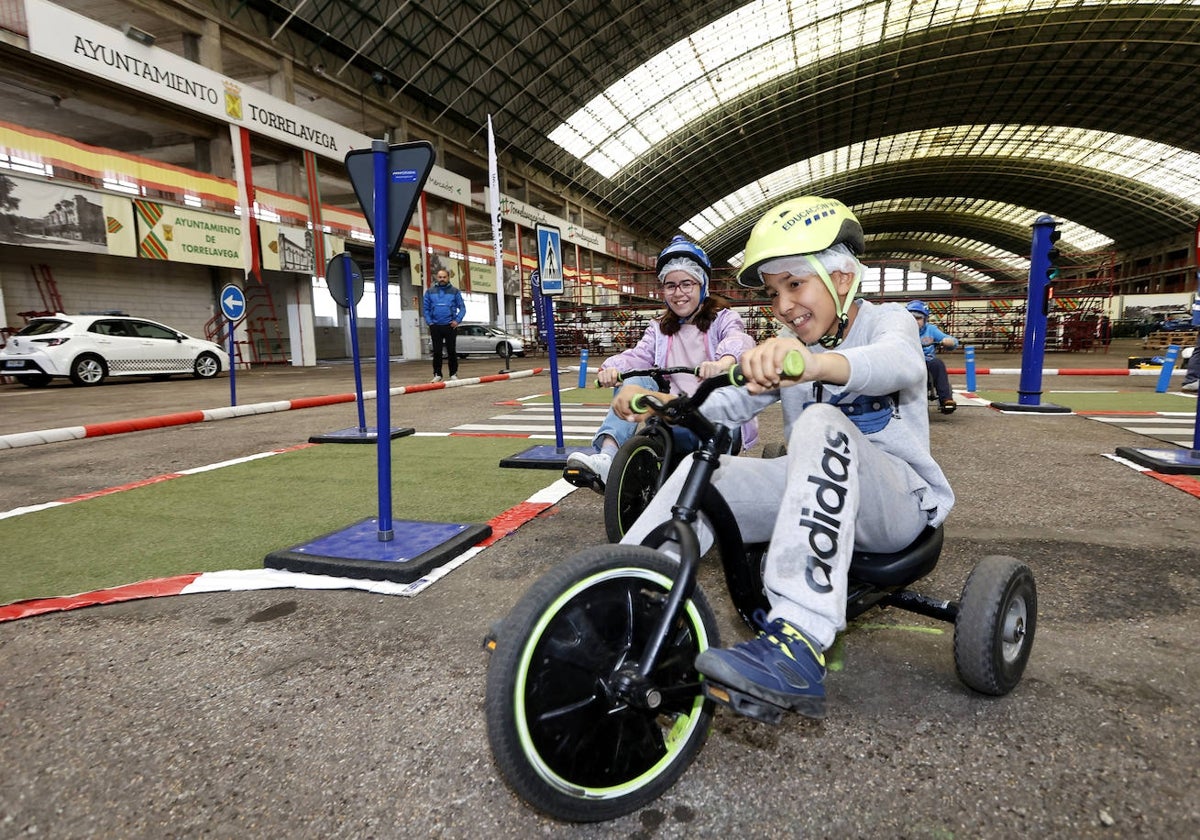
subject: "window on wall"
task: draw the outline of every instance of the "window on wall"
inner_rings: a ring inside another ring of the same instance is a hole
[[[461,238],[458,204],[425,192],[426,206],[426,216],[429,227],[429,232],[442,234],[456,238]]]

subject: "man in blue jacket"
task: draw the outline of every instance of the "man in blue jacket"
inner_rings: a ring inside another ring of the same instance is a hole
[[[450,381],[457,380],[458,357],[456,351],[456,330],[467,311],[460,291],[449,283],[449,271],[444,268],[437,268],[435,285],[426,291],[423,301],[423,311],[425,320],[428,325],[432,341],[433,367],[434,374],[432,382],[442,382],[443,343],[449,362]]]

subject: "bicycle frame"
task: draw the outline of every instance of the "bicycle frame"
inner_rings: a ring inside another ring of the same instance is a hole
[[[641,708],[655,709],[662,701],[662,696],[648,678],[656,667],[661,650],[685,603],[695,589],[700,559],[700,545],[694,524],[708,494],[713,474],[718,467],[721,453],[728,450],[732,435],[727,428],[711,423],[699,413],[699,407],[712,391],[731,382],[727,377],[716,377],[704,381],[692,397],[680,397],[666,404],[651,395],[644,398],[666,425],[680,425],[696,434],[703,444],[693,454],[693,462],[676,503],[672,508],[672,519],[657,528],[643,540],[643,545],[657,550],[672,540],[679,548],[679,570],[660,618],[642,655],[633,661],[637,667],[623,669],[614,682],[614,689],[623,700]]]

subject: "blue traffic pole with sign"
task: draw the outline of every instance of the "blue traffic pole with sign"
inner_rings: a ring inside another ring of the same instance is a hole
[[[564,294],[565,282],[561,258],[561,238],[557,228],[540,224],[535,227],[538,246],[538,269],[530,276],[539,336],[543,336],[548,348],[555,431],[555,447],[536,446],[499,461],[502,467],[562,469],[566,464],[567,457],[574,452],[593,452],[592,446],[571,447],[569,452],[565,445],[554,320],[554,296]]]
[[[374,140],[372,144],[374,184],[374,271],[376,312],[375,333],[377,430],[390,429],[390,337],[387,296],[389,267],[388,262],[388,144],[382,140]],[[394,538],[391,491],[391,437],[380,433],[377,438],[378,536],[379,541],[389,541]]]
[[[235,326],[246,316],[246,299],[244,291],[237,285],[231,283],[225,285],[221,290],[219,296],[219,306],[228,323],[228,348],[229,358],[230,398],[231,406],[236,406],[236,385]]]
[[[379,515],[266,557],[264,566],[292,571],[413,584],[492,533],[490,525],[403,520],[393,521],[391,490],[391,439],[398,435],[390,426],[388,283],[390,258],[399,255],[404,235],[434,162],[433,146],[424,140],[390,146],[381,140],[372,142],[371,149],[352,150],[346,154],[346,168],[374,237],[374,272],[376,303],[376,370],[378,425],[376,432]],[[331,280],[330,290],[336,298],[351,270],[330,269]],[[347,284],[348,309],[358,302]],[[329,265],[345,265],[335,258]]]
[[[1014,403],[994,402],[993,407],[1001,411],[1049,414],[1071,414],[1070,408],[1041,402],[1044,357],[1049,308],[1052,292],[1050,281],[1057,276],[1058,270],[1053,263],[1058,254],[1053,244],[1059,239],[1058,222],[1048,215],[1042,215],[1034,222],[1033,227],[1023,343],[1021,372],[1018,388],[1018,401]]]

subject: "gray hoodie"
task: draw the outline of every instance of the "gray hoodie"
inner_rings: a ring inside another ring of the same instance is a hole
[[[808,347],[813,353],[838,352],[849,360],[851,375],[846,385],[825,385],[823,398],[827,403],[844,392],[844,404],[859,396],[899,396],[898,411],[883,429],[867,436],[874,445],[908,463],[913,472],[911,490],[922,495],[922,508],[929,512],[931,526],[942,524],[954,504],[954,495],[945,476],[930,451],[926,380],[927,372],[914,318],[899,304],[875,304],[859,300],[856,318],[840,346],[829,352],[818,346]],[[814,400],[814,383],[807,382],[752,396],[743,388],[721,388],[707,399],[702,410],[709,419],[732,427],[741,424],[775,402],[781,401],[785,425],[785,440],[790,440],[792,427],[799,413]]]

